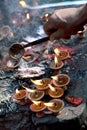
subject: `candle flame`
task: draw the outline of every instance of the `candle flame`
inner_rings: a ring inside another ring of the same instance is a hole
[[[51,85],[49,83],[49,88],[53,91],[55,91],[55,88]]]
[[[55,47],[54,52],[58,57],[60,54],[60,52],[58,48],[56,48]]]
[[[47,106],[50,107],[54,106],[54,103],[53,102],[49,102],[47,103],[43,103]]]
[[[27,4],[26,3],[24,0],[20,0],[19,3],[22,7],[26,7]]]
[[[26,89],[26,91],[32,93],[36,92],[36,90],[32,90],[32,89],[25,87],[27,86],[22,85],[22,87]]]
[[[32,82],[36,85],[43,85],[43,81],[41,80],[33,80],[31,79]]]
[[[36,101],[32,100],[33,103],[38,106],[41,104],[41,101]]]
[[[56,55],[54,58],[54,61],[55,65],[58,65],[58,59]]]
[[[16,94],[20,92],[18,91],[20,90],[16,89]]]

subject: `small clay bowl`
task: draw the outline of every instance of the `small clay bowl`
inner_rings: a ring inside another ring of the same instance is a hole
[[[53,91],[50,89],[48,90],[48,94],[53,98],[59,98],[63,96],[64,92],[65,91],[61,88],[57,88],[56,86],[55,91]]]
[[[44,96],[44,91],[42,91],[36,90],[35,92],[31,93],[28,94],[28,98],[31,100],[33,100],[37,101],[43,98]]]
[[[68,85],[70,81],[70,77],[66,74],[58,74],[58,80],[53,79],[52,83],[56,86],[62,87]]]
[[[64,108],[64,104],[63,100],[59,99],[53,99],[49,102],[51,103],[55,103],[53,104],[55,105],[47,107],[48,109],[49,110],[54,113],[58,113]]]
[[[35,105],[37,104],[32,103],[30,106],[31,111],[35,112],[39,112],[44,110],[46,108],[46,104],[45,106],[44,102],[41,101],[40,105]]]

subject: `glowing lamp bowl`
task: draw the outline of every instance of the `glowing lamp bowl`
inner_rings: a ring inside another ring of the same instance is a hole
[[[69,53],[66,51],[60,51],[60,56],[61,60],[64,60],[68,58],[69,57]]]
[[[37,100],[35,101],[42,99],[44,96],[44,91],[40,91],[38,90],[33,93],[29,93],[28,96],[30,100]]]
[[[66,74],[58,74],[58,80],[53,79],[53,84],[56,86],[62,87],[68,85],[70,81],[70,77]]]
[[[64,65],[64,64],[61,60],[57,65],[53,62],[51,62],[50,67],[51,69],[56,70],[57,70],[63,67]]]
[[[55,105],[47,107],[48,109],[49,110],[54,113],[59,113],[64,107],[64,102],[60,99],[53,99],[49,102],[51,103],[55,103],[53,104]]]
[[[46,90],[50,87],[48,85],[51,83],[51,79],[49,78],[46,78],[42,79],[42,85],[36,85],[36,88],[39,90]]]
[[[15,99],[20,100],[26,97],[27,95],[27,94],[26,90],[19,90],[17,94],[16,92],[13,96]]]
[[[51,97],[56,98],[60,98],[62,95],[63,97],[64,91],[62,88],[55,88],[55,91],[51,91],[53,90],[49,89],[48,93]]]
[[[31,111],[35,112],[39,112],[44,110],[46,108],[46,104],[45,106],[44,102],[42,102],[38,105],[37,105],[33,103],[30,105],[30,107]]]
[[[18,92],[13,94],[13,98],[17,100],[18,100],[20,105],[25,105],[26,103],[25,99],[27,96],[27,91],[25,90],[19,90]]]

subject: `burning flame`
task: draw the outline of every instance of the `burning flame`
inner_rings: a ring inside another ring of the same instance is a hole
[[[58,75],[54,76],[51,76],[51,78],[57,81],[58,79]]]
[[[56,55],[54,58],[54,61],[55,65],[58,65],[58,59]]]
[[[49,83],[49,88],[53,91],[55,91],[55,88],[51,85]]]
[[[52,102],[48,102],[50,103],[43,103],[47,106],[50,107],[54,106],[54,103]]]
[[[30,18],[30,14],[28,12],[26,15],[26,19],[29,20]]]
[[[41,104],[41,101],[36,101],[32,100],[33,103],[38,106]]]
[[[32,82],[37,85],[43,85],[43,80],[33,80],[31,79]]]
[[[58,48],[56,48],[55,47],[54,52],[58,57],[60,54],[60,52]]]
[[[18,89],[16,89],[16,94],[19,94],[20,93]]]
[[[27,5],[25,1],[24,0],[20,0],[19,3],[22,7],[26,7]]]
[[[36,92],[36,90],[31,90],[33,89],[28,88],[23,85],[22,87],[26,89],[26,91],[32,93]]]

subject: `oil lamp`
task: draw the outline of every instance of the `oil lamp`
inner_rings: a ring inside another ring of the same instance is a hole
[[[53,77],[52,76],[53,80],[52,83],[56,86],[63,87],[69,84],[70,80],[70,77],[66,74],[59,74],[57,75]]]
[[[36,116],[38,117],[42,117],[44,114],[43,110],[47,107],[46,106],[43,101],[33,101],[32,99],[32,103],[33,102],[30,106],[31,111],[36,112]]]
[[[51,97],[56,98],[61,98],[59,97],[63,96],[64,92],[63,88],[54,87],[51,85],[49,85],[50,90],[49,88],[48,93]]]
[[[27,91],[23,89],[21,90],[16,89],[16,91],[13,95],[13,99],[14,98],[19,101],[20,106],[21,105],[25,105],[26,104],[26,100],[25,100],[27,96]]]
[[[51,15],[50,13],[45,13],[43,17],[42,15],[42,18],[41,18],[43,22],[47,22],[49,18]]]
[[[48,110],[49,110],[55,114],[59,114],[59,112],[63,109],[64,105],[64,102],[60,99],[53,99],[50,101],[48,102],[51,103],[51,104],[47,106]]]
[[[47,86],[51,83],[51,79],[49,78],[42,78],[44,79],[36,80],[31,80],[35,85],[36,83],[36,88],[39,90],[45,90],[49,88],[49,86]]]
[[[28,94],[28,98],[31,100],[35,100],[36,101],[42,99],[44,96],[44,91],[37,90],[33,90]]]
[[[61,57],[57,57],[55,54],[54,58],[54,62],[51,62],[50,67],[52,69],[57,70],[63,67],[64,65],[64,64],[60,58]]]
[[[25,52],[25,53],[22,57],[23,59],[29,63],[31,63],[38,59],[39,55],[35,53],[28,51],[29,52]]]
[[[61,51],[57,48],[55,48],[54,51],[57,56],[60,57],[61,60],[64,60],[68,58],[69,57],[69,53],[66,51],[61,50]]]
[[[0,30],[0,31],[4,37],[8,36],[10,33],[11,32],[11,28],[7,25],[3,26]]]

